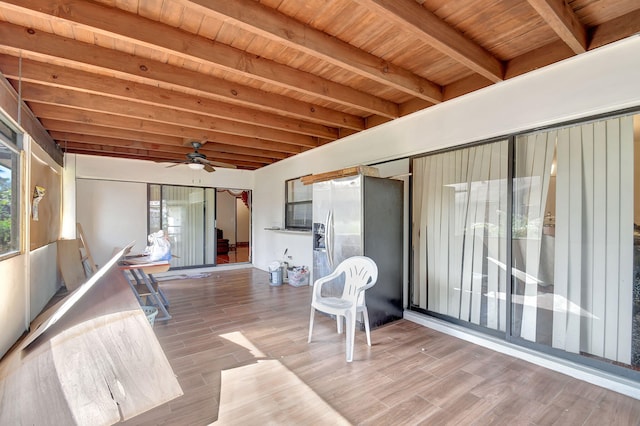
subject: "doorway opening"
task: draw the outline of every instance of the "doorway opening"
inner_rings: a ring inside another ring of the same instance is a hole
[[[217,249],[216,264],[221,265],[225,264],[246,263],[251,261],[251,190],[223,188],[216,189],[216,225]]]

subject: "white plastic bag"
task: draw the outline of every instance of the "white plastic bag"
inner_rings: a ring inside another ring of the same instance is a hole
[[[148,240],[149,244],[144,252],[149,256],[149,261],[153,262],[162,261],[167,261],[171,259],[171,247],[170,242],[162,229],[154,233],[148,235]]]
[[[302,286],[309,285],[309,269],[305,266],[300,266],[294,267],[288,272],[288,282],[290,286],[298,287]]]

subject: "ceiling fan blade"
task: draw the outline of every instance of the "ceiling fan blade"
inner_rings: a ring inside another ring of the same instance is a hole
[[[186,164],[186,162],[178,162],[171,164],[165,167],[168,168],[169,168],[177,166],[182,164]]]
[[[225,168],[228,168],[237,169],[237,166],[234,165],[229,163],[220,162],[207,160],[209,164],[210,164],[214,166]]]
[[[205,171],[210,173],[215,172],[215,169],[211,166],[207,164],[205,164],[204,169]]]

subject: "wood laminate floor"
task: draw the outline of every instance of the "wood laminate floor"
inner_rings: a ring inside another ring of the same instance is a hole
[[[310,295],[310,287],[269,286],[269,273],[253,268],[215,272],[208,278],[166,281],[161,284],[171,303],[172,320],[156,323],[154,329],[184,392],[183,396],[127,421],[126,425],[311,425],[327,424],[390,425],[640,425],[640,401],[475,345],[404,320],[397,321],[372,331],[372,348],[367,347],[363,332],[357,331],[354,361],[346,364],[344,336],[335,333],[335,321],[317,314],[312,344],[307,343]]]
[[[249,261],[249,247],[246,245],[240,245],[231,250],[225,254],[218,254],[216,260],[217,265],[227,264],[232,263],[241,263]]]

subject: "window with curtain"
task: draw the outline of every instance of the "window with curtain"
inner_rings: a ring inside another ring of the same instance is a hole
[[[171,248],[173,257],[171,262],[173,268],[208,265],[212,265],[216,263],[215,198],[215,189],[208,188],[149,184],[149,233],[164,229],[171,243]]]
[[[506,140],[413,159],[413,219],[412,236],[413,248],[412,307],[454,318],[458,320],[495,330],[506,330],[506,271],[507,185],[508,143]]]
[[[606,369],[625,368],[640,371],[640,148],[640,114],[630,114],[512,137],[512,159],[508,158],[508,140],[444,152],[413,159],[412,264],[411,309],[502,332],[506,340],[574,359],[578,355],[600,363]],[[508,225],[511,232],[511,241],[506,241]],[[509,177],[508,166],[511,160],[514,166]],[[509,178],[512,193],[508,194]],[[507,206],[509,195],[513,204]]]
[[[513,196],[514,225],[513,230],[513,336],[568,352],[628,365],[640,365],[638,320],[633,318],[640,316],[640,284],[638,224],[640,220],[640,206],[636,197],[638,178],[638,119],[638,115],[608,119],[559,129],[520,136],[516,138]]]

